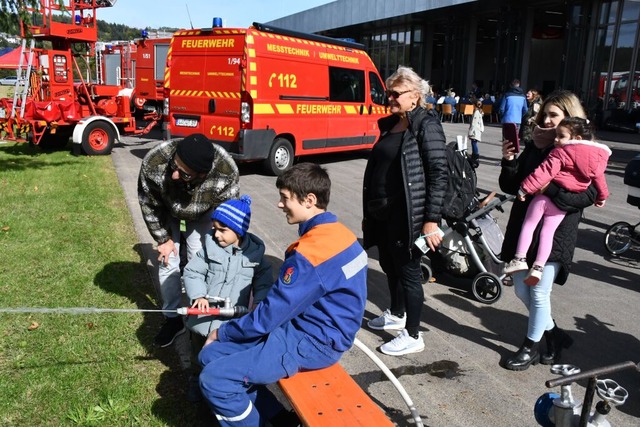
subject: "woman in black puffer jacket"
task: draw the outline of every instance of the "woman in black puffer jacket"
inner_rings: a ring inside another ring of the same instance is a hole
[[[391,355],[400,355],[422,351],[425,345],[419,330],[420,318],[424,297],[421,281],[420,259],[423,253],[413,244],[423,234],[430,249],[435,250],[442,240],[439,227],[448,179],[445,138],[441,123],[435,112],[425,109],[425,99],[431,92],[429,85],[410,68],[400,66],[397,72],[388,78],[386,82],[391,116],[379,120],[380,139],[372,150],[365,172],[363,190],[363,228],[365,248],[378,246],[380,264],[387,277],[391,298],[391,306],[379,317],[367,322],[370,328],[378,330],[401,330],[396,338],[381,346],[381,352]]]
[[[583,192],[577,193],[568,192],[552,182],[544,192],[558,207],[567,213],[554,235],[552,252],[542,274],[540,281],[534,286],[529,286],[523,282],[527,272],[523,270],[512,274],[516,296],[522,300],[529,312],[527,334],[519,350],[506,360],[504,367],[509,370],[520,371],[540,362],[544,364],[554,364],[559,362],[562,349],[571,345],[572,339],[554,323],[551,313],[551,290],[554,283],[562,285],[566,282],[575,248],[582,209],[593,204],[597,194],[593,185]],[[541,164],[553,148],[556,135],[556,127],[564,117],[576,117],[587,118],[578,98],[572,93],[567,91],[558,91],[551,94],[546,98],[536,119],[531,142],[526,141],[526,147],[517,158],[511,142],[503,141],[503,158],[501,162],[502,169],[499,179],[500,189],[507,193],[516,194],[522,181]],[[510,260],[514,258],[520,232],[531,198],[524,201],[515,200],[511,209],[501,253],[502,260]],[[526,259],[534,260],[537,252],[539,228],[537,229]],[[538,350],[538,345],[543,335],[546,339],[547,349],[542,355]]]

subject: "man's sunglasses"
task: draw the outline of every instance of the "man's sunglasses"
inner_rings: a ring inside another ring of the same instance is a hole
[[[178,166],[176,163],[174,158],[171,158],[169,162],[169,166],[172,170],[173,171],[178,171],[180,178],[185,181],[189,181],[193,179],[197,175],[193,174],[189,174],[180,168]]]
[[[385,92],[387,97],[392,97],[395,99],[397,99],[404,94],[413,91],[411,90],[407,90],[400,92],[393,90],[386,90]]]

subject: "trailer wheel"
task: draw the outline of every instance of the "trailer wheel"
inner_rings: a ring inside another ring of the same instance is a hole
[[[81,146],[84,153],[88,155],[107,155],[111,153],[114,143],[115,138],[114,131],[109,124],[103,121],[94,121],[86,126],[83,132]]]
[[[267,159],[265,159],[264,166],[267,172],[273,175],[279,176],[292,166],[294,157],[293,148],[289,141],[283,138],[276,138],[272,146]]]

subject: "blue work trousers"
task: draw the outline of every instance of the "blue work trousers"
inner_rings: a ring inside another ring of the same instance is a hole
[[[218,421],[222,427],[263,427],[265,422],[279,412],[283,407],[265,386],[304,370],[314,370],[331,366],[339,360],[341,354],[317,343],[313,344],[310,338],[287,323],[263,338],[238,343],[234,342],[214,342],[204,347],[200,353],[199,359],[203,369],[200,375],[200,387]]]

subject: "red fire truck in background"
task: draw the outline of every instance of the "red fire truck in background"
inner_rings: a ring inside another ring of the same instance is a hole
[[[149,38],[145,30],[141,38],[136,41],[137,51],[135,57],[135,90],[134,103],[137,111],[145,115],[153,114],[162,115],[163,104],[165,96],[164,91],[165,71],[171,38],[162,37],[160,38]]]
[[[214,28],[178,31],[172,37],[165,84],[169,90],[165,111],[165,127],[169,132],[166,137],[182,137],[195,133],[203,133],[213,142],[222,146],[238,161],[262,161],[269,172],[278,175],[291,167],[294,156],[370,149],[379,137],[377,120],[386,114],[384,86],[375,66],[361,44],[280,29],[255,23],[249,29]]]
[[[630,71],[623,72],[613,72],[608,80],[608,73],[601,73],[599,85],[599,97],[605,102],[605,94],[609,93],[606,101],[611,108],[615,108],[628,110],[640,108],[640,72],[635,72],[633,78],[630,78]],[[628,102],[628,89],[631,84],[631,95],[630,102]]]
[[[100,53],[105,55],[104,61],[98,61],[97,83],[84,81],[75,58],[96,55],[97,27],[96,10],[103,7],[111,7],[116,0],[70,0],[66,3],[47,0],[41,0],[38,9],[26,8],[32,19],[21,23],[23,41],[21,51],[26,52],[27,35],[32,34],[27,63],[20,62],[13,99],[9,98],[0,99],[0,137],[7,140],[26,141],[45,147],[64,147],[72,136],[74,152],[95,155],[109,154],[121,133],[136,134],[148,132],[155,122],[151,122],[145,129],[137,129],[132,110],[133,89],[132,85],[131,46],[128,42],[113,46]],[[53,19],[63,13],[70,13],[73,19],[70,24]],[[50,41],[53,48],[34,47],[36,41]],[[74,82],[74,73],[80,79],[79,83]],[[119,70],[114,73],[108,72],[112,67]]]

